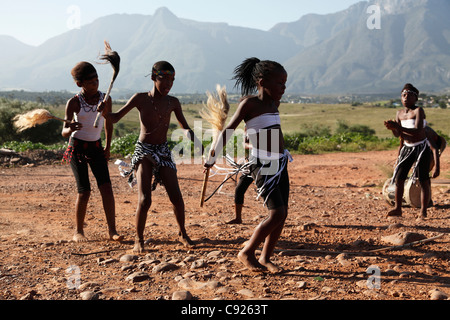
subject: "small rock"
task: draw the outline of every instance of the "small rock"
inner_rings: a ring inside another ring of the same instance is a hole
[[[98,264],[101,265],[105,265],[117,262],[117,259],[111,258],[109,259],[107,259],[99,262]]]
[[[81,284],[78,289],[81,291],[88,289],[94,290],[99,288],[100,286],[100,284],[96,282],[86,282],[82,284]]]
[[[138,260],[139,257],[135,255],[128,254],[124,254],[126,255],[121,256],[119,260],[121,262],[132,262]]]
[[[249,298],[253,298],[254,297],[254,293],[251,290],[247,289],[243,289],[237,292],[237,293],[241,295],[245,296]]]
[[[216,275],[217,278],[222,279],[226,279],[230,278],[230,273],[229,273],[226,271],[219,271]]]
[[[80,296],[82,300],[97,300],[99,299],[99,295],[95,292],[91,291],[85,291],[81,293],[80,292]]]
[[[351,262],[347,260],[348,256],[347,254],[343,253],[339,254],[336,258],[336,259],[342,266],[347,267],[351,265]]]
[[[384,273],[385,273],[386,276],[395,276],[399,274],[400,273],[393,269],[386,269]]]
[[[307,223],[305,224],[301,227],[303,231],[307,231],[311,230],[316,227],[318,226],[314,223]]]
[[[446,300],[448,299],[448,295],[447,294],[443,292],[438,289],[434,289],[429,292],[431,301],[432,300]]]
[[[325,293],[329,293],[333,291],[334,291],[334,289],[330,287],[325,286],[323,287],[322,287],[321,291]]]
[[[218,250],[214,250],[216,251],[212,251],[207,254],[207,257],[210,258],[216,258],[221,255],[222,251]]]
[[[152,272],[155,273],[161,272],[174,270],[178,269],[178,266],[174,264],[166,262],[164,262],[159,264],[153,268]]]
[[[191,269],[197,269],[202,268],[207,266],[207,264],[205,260],[201,259],[194,261],[191,266]]]
[[[189,291],[177,291],[172,294],[172,300],[183,300],[181,301],[188,300],[192,300],[193,296],[192,295]]]
[[[208,281],[206,284],[206,288],[213,290],[218,288],[222,285],[219,281],[211,280],[213,281]]]
[[[389,243],[393,245],[402,245],[421,240],[426,239],[426,236],[423,235],[418,233],[406,232],[401,232],[403,233],[399,233],[382,237],[381,238],[382,241]]]
[[[135,272],[127,277],[126,280],[129,281],[133,282],[133,283],[137,282],[141,282],[146,280],[150,278],[150,276],[145,272]]]
[[[148,259],[150,260],[145,260],[139,263],[138,268],[143,269],[147,268],[148,265],[155,264],[159,264],[160,262],[160,260],[154,259]]]
[[[37,292],[33,290],[32,290],[27,293],[27,294],[20,298],[20,300],[34,300],[34,298],[37,294]]]
[[[344,259],[342,260],[348,259],[348,254],[344,253],[342,253],[337,256],[336,257],[337,261],[338,260]]]

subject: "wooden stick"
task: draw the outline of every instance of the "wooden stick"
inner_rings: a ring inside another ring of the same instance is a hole
[[[110,44],[106,41],[104,41],[105,47],[105,54],[100,58],[110,63],[112,67],[114,72],[109,87],[105,96],[103,100],[104,103],[106,103],[109,97],[114,83],[119,73],[120,69],[120,57],[118,53],[114,51],[112,51]],[[94,124],[94,128],[98,128],[100,118],[103,112],[99,111],[97,115]],[[99,103],[99,107],[100,105],[102,103]]]
[[[71,121],[64,119],[54,116],[51,116],[51,119],[53,119],[61,121],[66,123],[69,124],[71,123]]]
[[[224,127],[230,108],[227,98],[226,88],[219,85],[216,85],[217,96],[216,96],[209,92],[207,92],[208,99],[205,107],[200,112],[200,114],[204,120],[210,123],[214,132],[213,139],[211,146],[212,151],[211,156],[215,157],[214,151],[216,146],[217,140]],[[200,207],[203,207],[205,200],[207,186],[210,172],[210,168],[207,168],[205,172],[200,202]]]
[[[121,248],[116,248],[118,249],[113,249],[101,251],[86,253],[77,253],[73,252],[71,253],[72,255],[81,256],[86,256],[98,254],[107,253],[117,251],[122,251],[127,250],[129,249]]]
[[[369,251],[354,252],[336,251],[329,251],[309,249],[290,249],[286,250],[280,249],[276,249],[275,252],[284,252],[288,255],[298,255],[306,253],[312,253],[332,255],[333,254],[340,255],[338,254],[359,255],[364,255],[381,252],[402,249],[404,249],[418,245],[425,244],[441,238],[446,234],[439,234],[438,236],[409,243],[402,245],[387,247]]]
[[[106,103],[108,99],[113,86],[114,80],[112,80],[110,84],[107,92],[102,102],[105,103]],[[102,113],[100,110],[97,115],[93,126],[95,127],[93,128],[98,128],[100,119],[101,115],[102,117]],[[101,104],[100,102],[99,106]]]
[[[379,252],[395,250],[408,248],[416,245],[428,243],[441,238],[445,236],[445,234],[440,234],[440,235],[427,239],[420,240],[418,241],[412,242],[402,245],[393,246],[369,251],[369,253],[375,253]]]
[[[205,171],[203,185],[202,190],[200,203],[200,207],[202,207],[204,206],[204,202],[206,194],[207,186],[209,177],[210,169],[211,168],[207,168]]]

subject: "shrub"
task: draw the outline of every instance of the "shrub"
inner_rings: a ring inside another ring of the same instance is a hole
[[[63,141],[61,134],[62,124],[56,120],[51,120],[41,125],[26,130],[22,132],[18,132],[14,126],[13,119],[16,115],[24,113],[34,109],[45,108],[42,104],[27,102],[23,102],[15,100],[9,100],[4,98],[0,98],[0,143],[4,143],[8,141],[27,141],[36,143],[51,144]]]
[[[138,139],[139,135],[135,133],[129,133],[122,137],[118,138],[112,140],[111,145],[111,154],[118,154],[124,156],[124,157],[130,154],[134,153],[136,143]]]

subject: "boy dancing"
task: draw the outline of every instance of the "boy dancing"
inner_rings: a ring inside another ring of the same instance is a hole
[[[196,145],[201,145],[190,128],[182,112],[181,104],[178,99],[169,95],[175,79],[175,70],[171,64],[165,61],[159,61],[153,67],[151,77],[154,83],[153,89],[149,92],[136,94],[116,113],[110,113],[106,116],[115,124],[134,108],[138,109],[140,116],[140,134],[132,160],[131,165],[132,169],[128,174],[132,181],[136,176],[138,188],[138,205],[136,213],[136,237],[133,251],[141,254],[144,250],[144,232],[148,211],[152,203],[151,194],[156,187],[158,183],[164,185],[172,204],[179,229],[179,242],[188,247],[194,244],[187,234],[185,228],[185,208],[177,177],[176,165],[173,160],[171,151],[168,146],[167,137],[171,114],[174,113],[181,127],[188,131],[189,137]]]

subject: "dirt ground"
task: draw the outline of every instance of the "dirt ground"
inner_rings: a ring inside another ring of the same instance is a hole
[[[126,237],[122,244],[108,241],[106,224],[98,188],[94,186],[86,218],[85,232],[90,241],[82,244],[72,242],[74,221],[75,185],[70,168],[60,163],[59,156],[28,154],[26,161],[4,156],[0,174],[0,300],[72,300],[91,299],[114,300],[172,300],[177,291],[189,291],[194,300],[222,299],[227,300],[261,299],[280,300],[430,300],[434,289],[450,295],[449,211],[450,205],[450,152],[444,153],[440,178],[432,183],[434,206],[429,209],[429,219],[416,222],[419,209],[406,207],[402,218],[385,218],[390,207],[382,197],[382,187],[392,169],[396,151],[295,156],[289,167],[291,186],[289,216],[273,260],[284,269],[278,274],[249,272],[235,257],[267,212],[260,200],[256,200],[253,186],[247,191],[242,225],[225,224],[234,217],[233,194],[234,182],[230,182],[201,209],[199,204],[203,175],[201,165],[178,165],[178,175],[186,207],[186,223],[188,234],[197,243],[194,248],[186,249],[177,242],[177,227],[171,206],[164,189],[160,186],[153,194],[153,204],[147,221],[146,234],[149,240],[148,253],[132,257],[134,233],[134,216],[137,203],[137,190],[130,188],[111,160],[110,166],[116,203],[117,230]],[[415,247],[372,253],[368,251],[391,246],[383,237],[402,232],[418,233],[428,238],[444,233],[444,237]],[[210,179],[208,193],[225,177],[217,175]],[[137,272],[142,273],[132,281],[129,276]]]

